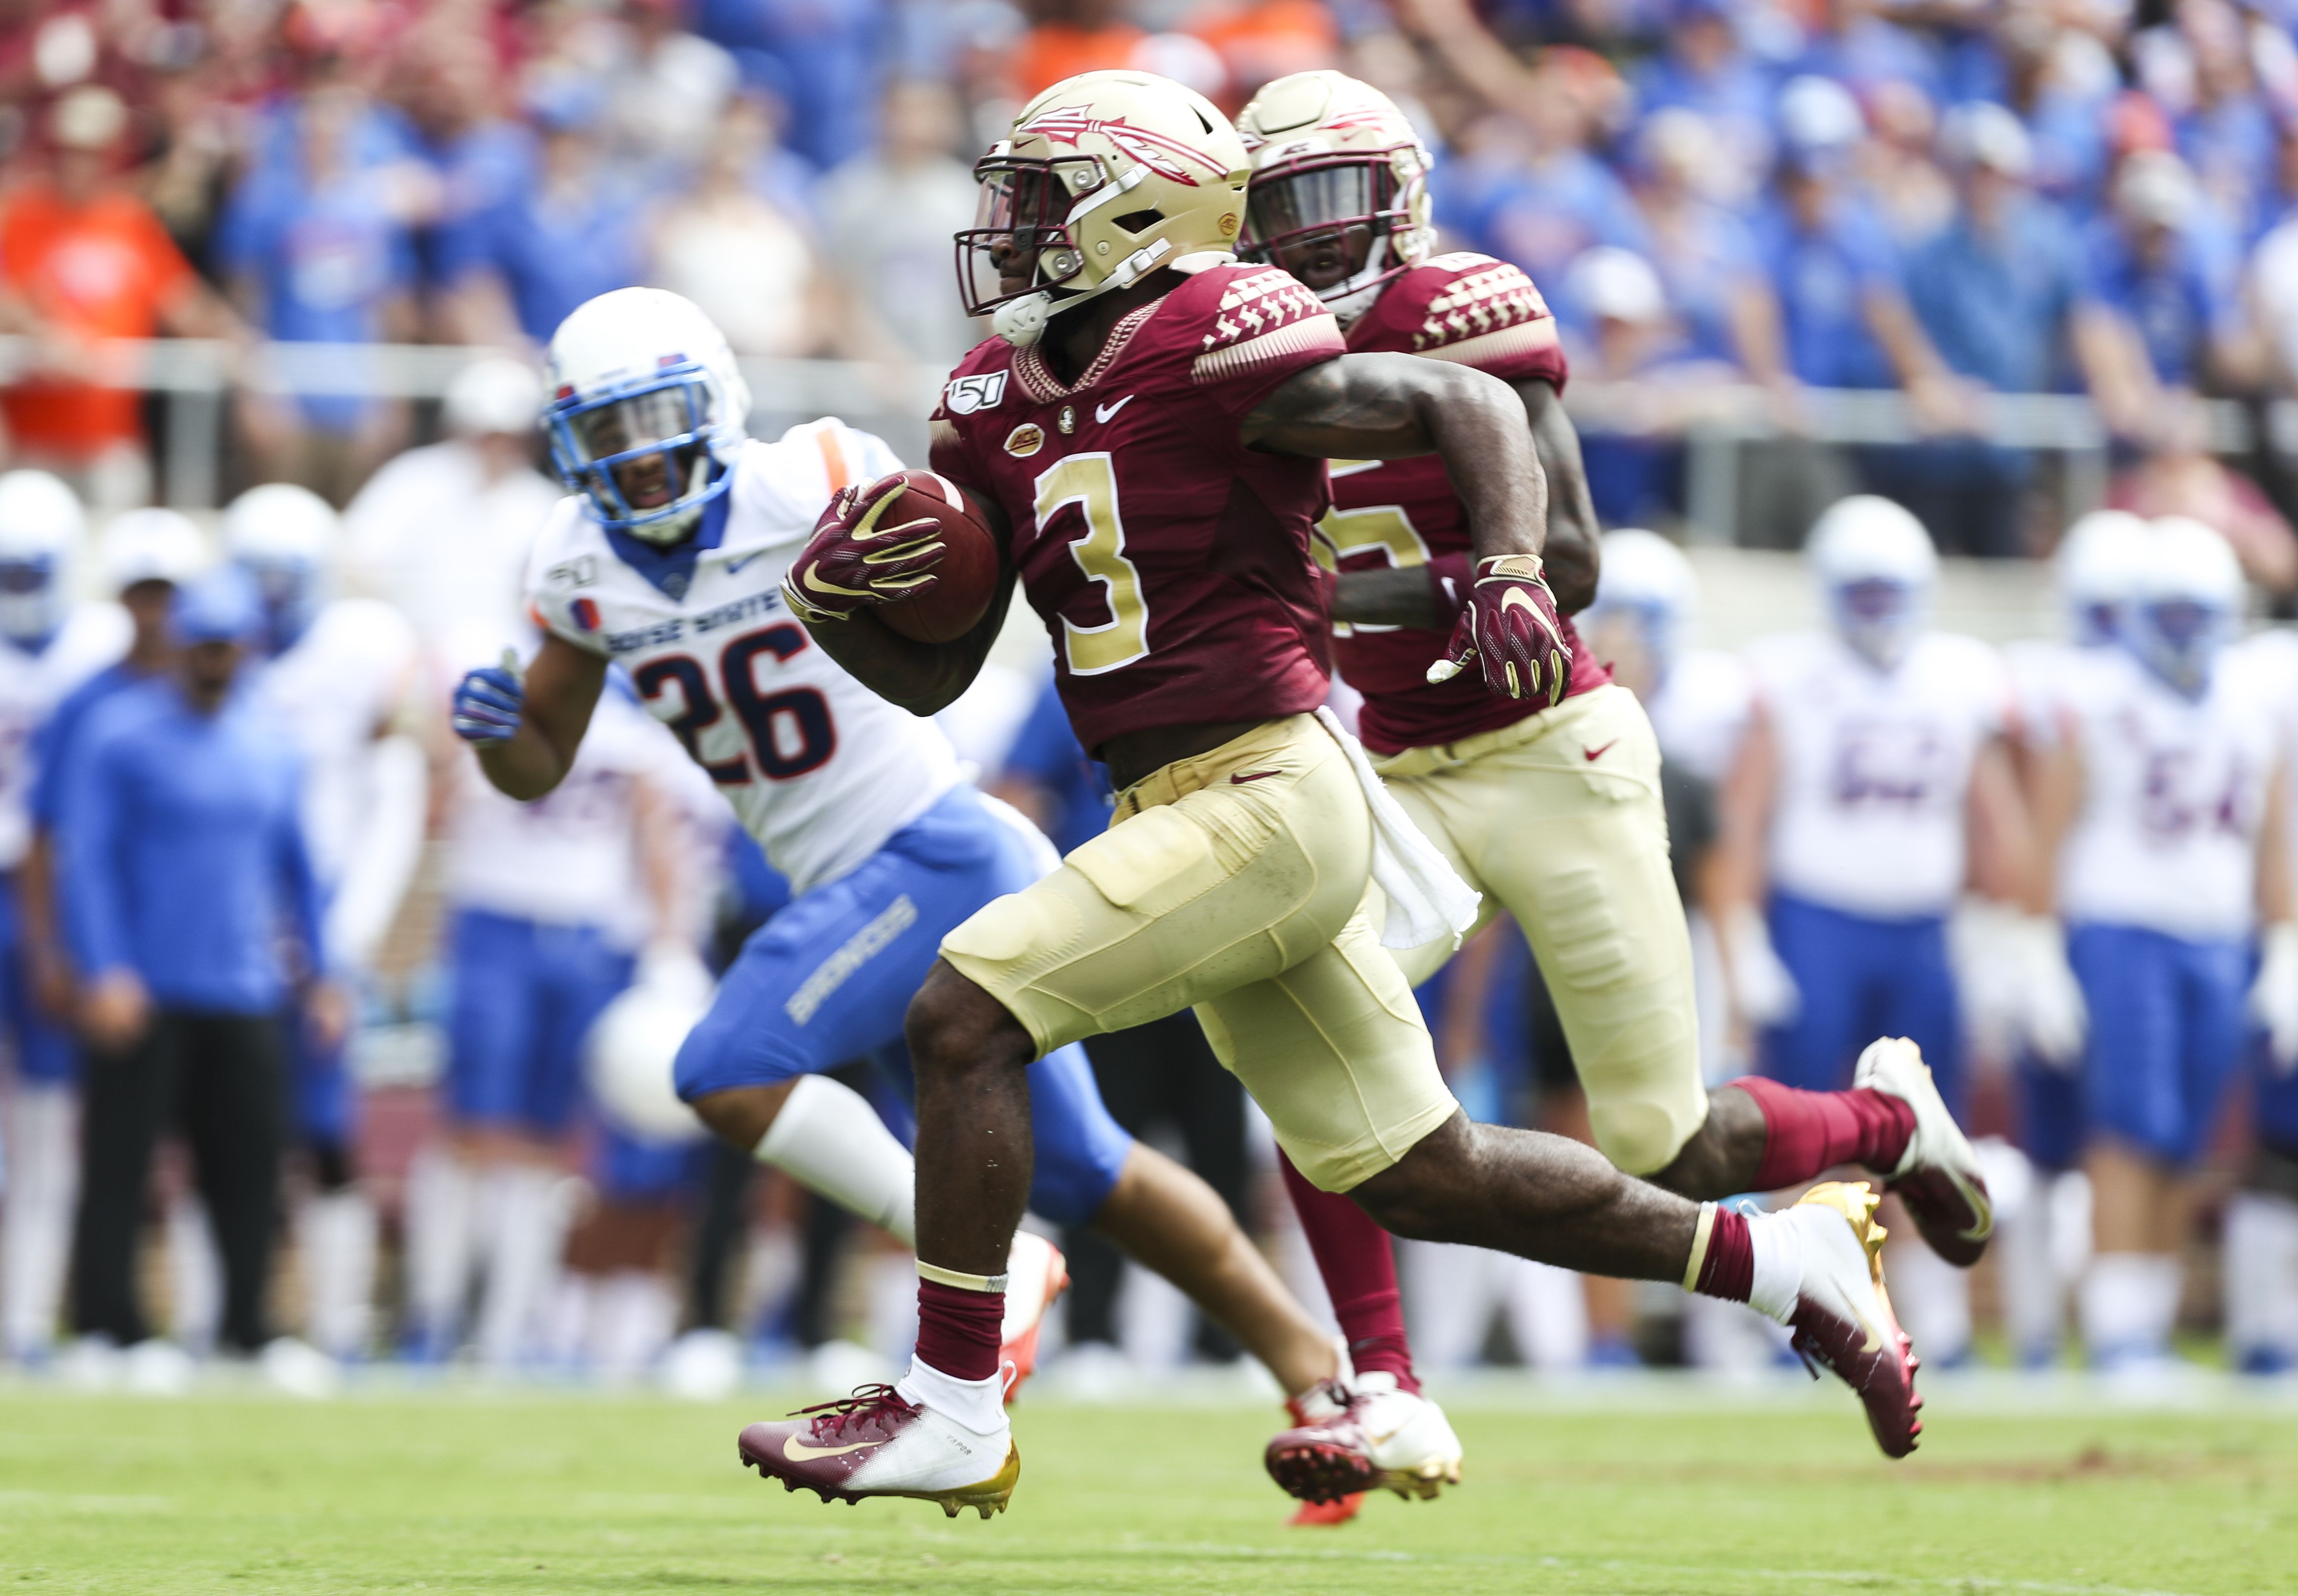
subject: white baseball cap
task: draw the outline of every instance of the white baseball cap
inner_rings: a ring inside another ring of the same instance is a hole
[[[181,513],[162,508],[127,511],[114,519],[105,532],[103,546],[103,571],[115,593],[144,582],[157,581],[180,585],[201,573],[212,562],[207,544],[196,525]]]

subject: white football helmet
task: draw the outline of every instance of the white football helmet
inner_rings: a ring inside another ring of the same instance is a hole
[[[225,555],[247,573],[258,590],[265,612],[265,649],[274,656],[293,646],[308,629],[319,607],[324,573],[341,523],[335,510],[316,493],[293,484],[274,483],[252,488],[236,499],[222,515],[221,529]]]
[[[1384,93],[1337,70],[1319,70],[1285,76],[1264,86],[1236,120],[1252,166],[1240,255],[1277,264],[1300,277],[1345,273],[1318,291],[1344,327],[1372,307],[1383,284],[1430,256],[1436,242],[1427,180],[1434,161],[1408,119]]]
[[[1881,669],[1890,670],[1903,658],[1926,624],[1937,581],[1938,558],[1928,533],[1913,514],[1893,500],[1863,493],[1840,500],[1823,513],[1812,528],[1806,551],[1833,626],[1846,643]]]
[[[1249,162],[1243,142],[1225,115],[1205,97],[1169,79],[1134,70],[1096,70],[1060,81],[1033,99],[974,169],[980,193],[976,225],[955,235],[957,274],[965,310],[971,315],[991,314],[996,334],[1020,347],[1036,343],[1052,315],[1101,294],[1128,286],[1151,271],[1196,257],[1233,257],[1243,220]],[[1027,269],[1020,287],[1007,287],[999,262]]]
[[[63,622],[66,600],[63,584],[65,569],[86,533],[86,516],[78,497],[62,480],[45,471],[21,469],[0,475],[0,635],[17,646],[37,652],[56,633]]]
[[[154,508],[128,511],[116,517],[103,533],[103,557],[105,575],[115,594],[148,581],[181,586],[205,570],[211,562],[208,546],[196,525],[178,511]]]
[[[2223,537],[2208,525],[2187,517],[2164,517],[2149,526],[2144,564],[2125,617],[2122,639],[2138,658],[2164,682],[2183,694],[2198,697],[2208,688],[2219,653],[2236,637],[2243,614],[2245,586],[2237,559]]]
[[[2085,514],[2068,528],[2054,558],[2054,583],[2075,643],[2094,648],[2115,641],[2123,608],[2135,595],[2147,560],[2148,528],[2144,519],[2127,511],[2105,509]]]
[[[543,414],[554,467],[565,486],[589,498],[591,514],[601,525],[661,546],[677,543],[689,535],[707,503],[727,491],[745,434],[751,398],[723,335],[692,302],[664,290],[633,286],[597,296],[571,312],[553,335],[549,353],[551,400]]]
[[[1633,626],[1650,663],[1654,685],[1664,682],[1681,649],[1684,634],[1697,612],[1697,579],[1686,557],[1669,540],[1647,530],[1628,528],[1605,533],[1601,538],[1599,583],[1595,601],[1581,623],[1584,633],[1616,616]]]
[[[708,1010],[714,991],[709,975],[697,959],[649,957],[632,985],[606,1006],[584,1040],[589,1079],[595,1100],[615,1123],[638,1139],[662,1145],[698,1141],[706,1133],[704,1125],[675,1092],[674,1063],[687,1035]]]
[[[541,421],[543,401],[542,379],[526,361],[505,355],[487,355],[459,369],[449,383],[442,400],[442,420],[449,430],[459,436],[533,434]]]

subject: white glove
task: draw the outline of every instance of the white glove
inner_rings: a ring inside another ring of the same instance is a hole
[[[2260,972],[2249,995],[2250,1013],[2268,1033],[2270,1056],[2277,1072],[2287,1076],[2298,1068],[2298,922],[2282,922],[2266,926],[2261,932],[2261,957]]]
[[[1731,914],[1723,928],[1730,973],[1731,997],[1740,1013],[1752,1026],[1765,1027],[1787,1022],[1799,1012],[1801,998],[1795,979],[1775,953],[1763,914],[1752,906],[1742,906]]]
[[[2022,1030],[2029,1047],[2042,1063],[2054,1070],[2070,1073],[2079,1067],[2088,1027],[2087,1005],[2066,958],[2064,932],[2056,919],[2047,916],[2026,916],[2015,921],[2014,932]]]
[[[2007,1060],[2019,1049],[2025,1033],[2018,928],[2023,920],[2017,911],[1997,902],[1971,897],[1962,902],[1948,922],[1948,948],[1964,1026],[1975,1054],[1985,1060]]]

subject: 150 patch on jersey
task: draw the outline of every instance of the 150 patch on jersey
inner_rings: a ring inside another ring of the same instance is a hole
[[[996,406],[1001,402],[1009,374],[1003,370],[954,378],[946,385],[945,403],[949,414],[962,416]]]

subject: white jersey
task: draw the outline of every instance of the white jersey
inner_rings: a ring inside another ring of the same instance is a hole
[[[112,603],[95,603],[76,608],[47,647],[36,655],[0,641],[0,870],[12,870],[21,864],[29,846],[31,829],[28,804],[34,779],[31,737],[57,703],[88,677],[122,657],[132,641],[132,624],[123,609]]]
[[[2240,645],[2236,652],[2240,668],[2247,674],[2275,709],[2278,737],[2278,757],[2286,776],[2298,786],[2298,629],[2276,627],[2257,633]],[[2290,850],[2286,856],[2298,873],[2298,795],[2286,790],[2285,806]]]
[[[1721,783],[1729,770],[1748,723],[1752,689],[1747,666],[1738,657],[1715,650],[1691,650],[1675,661],[1645,707],[1665,759],[1714,786]]]
[[[626,667],[652,714],[670,726],[797,893],[854,870],[962,781],[957,759],[937,726],[893,706],[848,674],[816,645],[783,605],[779,583],[835,490],[901,468],[883,442],[828,419],[793,428],[776,442],[747,442],[735,467],[715,545],[699,550],[689,571],[659,586],[618,553],[580,496],[560,504],[537,544],[527,583],[533,612],[557,637]]]
[[[476,445],[454,439],[403,452],[380,467],[345,511],[343,569],[352,586],[390,601],[424,638],[437,643],[460,628],[475,625],[503,632],[518,624],[527,559],[533,541],[558,502],[560,491],[536,472],[522,467],[491,479]]]
[[[601,696],[574,765],[558,787],[538,801],[522,803],[494,790],[468,750],[459,755],[458,789],[450,826],[446,890],[454,906],[550,925],[595,927],[621,947],[637,947],[653,928],[638,855],[639,787],[678,756],[661,732],[612,683]]]
[[[409,687],[418,651],[413,629],[393,608],[376,600],[353,599],[333,601],[323,608],[303,635],[288,650],[259,666],[253,685],[260,701],[283,722],[302,757],[305,776],[304,823],[314,869],[324,887],[341,881],[360,837],[370,806],[371,756],[376,738],[395,715]]]
[[[2066,921],[2141,927],[2191,940],[2245,936],[2255,920],[2256,844],[2281,740],[2275,699],[2265,674],[2239,649],[2224,655],[2200,699],[2186,699],[2120,649],[2098,649],[2064,680],[2058,706],[2072,737],[2082,773],[2083,801],[2058,858],[2059,907]]]
[[[1986,740],[2008,730],[2013,712],[2009,681],[1998,655],[1978,640],[1932,632],[1919,638],[1896,669],[1880,670],[1831,633],[1796,634],[1759,641],[1747,650],[1757,699],[1769,717],[1779,752],[1778,784],[1768,847],[1772,883],[1779,890],[1843,911],[1884,919],[1944,915],[1955,906],[1966,878],[1966,801],[1973,762]]]

